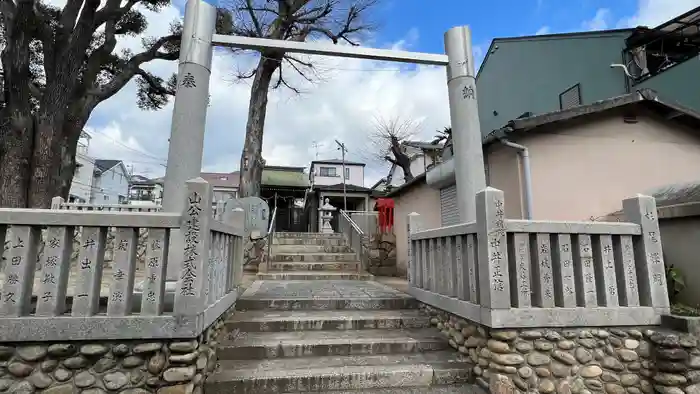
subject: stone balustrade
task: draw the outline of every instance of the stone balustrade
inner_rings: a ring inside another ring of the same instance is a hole
[[[187,183],[188,191],[186,210],[181,214],[155,212],[49,209],[0,209],[0,243],[5,244],[2,287],[0,297],[0,341],[116,340],[150,338],[193,338],[199,335],[234,304],[242,277],[243,227],[230,225],[236,221],[226,216],[244,212],[219,212],[217,221],[212,212],[211,199],[211,186],[200,177]],[[140,230],[146,229],[146,245],[143,289],[134,292],[136,272],[136,253]],[[107,234],[110,228],[114,228],[113,259],[108,276],[103,275]],[[166,291],[166,269],[169,264],[175,264],[180,271],[174,291]],[[171,233],[182,233],[184,241],[181,245],[171,245]],[[180,249],[181,262],[168,257],[173,246]],[[101,294],[102,282],[108,282],[108,293]],[[77,246],[78,259],[72,262],[73,249]],[[40,243],[44,251],[38,254]]]
[[[414,213],[409,218],[410,245],[409,292],[422,302],[489,327],[499,328],[655,325],[660,323],[660,314],[668,312],[669,306],[655,200],[647,196],[638,196],[622,202],[628,223],[578,222],[559,222],[506,219],[503,191],[488,188],[477,194],[477,221],[470,223],[420,231],[420,216]]]

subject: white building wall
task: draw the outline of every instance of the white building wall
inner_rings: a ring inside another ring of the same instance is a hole
[[[93,189],[93,196],[92,203],[97,204],[118,204],[120,201],[118,196],[122,196],[126,197],[128,193],[128,177],[122,169],[122,166],[118,165],[110,169],[95,177],[95,181]]]
[[[90,202],[92,197],[92,190],[95,165],[94,164],[94,159],[87,155],[87,149],[85,149],[83,153],[79,150],[76,156],[76,163],[77,165],[73,177],[69,194],[77,197],[81,199],[85,202]]]
[[[311,168],[314,185],[331,185],[342,184],[343,180],[342,176],[343,172],[343,168],[342,164],[330,164],[314,163],[312,168]],[[349,177],[345,178],[345,183],[362,187],[364,187],[364,166],[346,164],[345,167],[349,173]],[[335,168],[335,172],[336,176],[321,176],[321,168]]]

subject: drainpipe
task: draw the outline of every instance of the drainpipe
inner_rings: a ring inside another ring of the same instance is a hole
[[[517,150],[522,160],[524,176],[524,179],[522,188],[522,192],[524,196],[525,204],[525,220],[532,220],[533,207],[532,204],[532,190],[531,171],[528,148],[522,145],[514,143],[504,139],[499,139],[499,142],[504,145]]]

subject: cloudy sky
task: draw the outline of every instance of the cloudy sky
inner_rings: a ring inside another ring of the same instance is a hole
[[[403,66],[391,63],[329,58],[314,58],[322,71],[322,79],[315,84],[305,84],[298,77],[290,80],[305,91],[299,96],[283,90],[271,91],[265,128],[263,156],[272,165],[307,166],[312,159],[340,158],[334,139],[344,141],[349,149],[348,160],[368,162],[365,184],[369,185],[386,174],[387,166],[373,159],[372,147],[368,142],[374,118],[399,116],[420,122],[415,138],[431,139],[435,131],[449,124],[445,72],[443,68]],[[503,0],[469,2],[462,0],[439,0],[440,6],[426,7],[423,0],[384,0],[373,16],[380,27],[363,45],[443,54],[442,33],[454,25],[470,25],[473,31],[474,53],[479,64],[492,38],[626,27],[641,25],[655,26],[700,4],[700,0]],[[133,166],[135,173],[153,177],[162,175],[165,171],[172,106],[156,112],[141,111],[136,105],[135,87],[133,82],[112,98],[99,106],[90,118],[88,131],[92,134],[90,153],[98,159],[120,159]],[[235,69],[251,67],[252,56],[236,57],[222,52],[215,55],[210,86],[212,98],[207,118],[203,170],[226,172],[237,170],[244,137],[250,88],[249,82],[234,82]],[[147,13],[150,23],[148,35],[160,35],[166,32],[170,21],[181,18],[184,1],[180,0],[158,14]],[[160,62],[149,63],[147,69],[167,77],[176,69],[176,63]],[[121,47],[140,48],[140,39],[134,38],[121,41]]]

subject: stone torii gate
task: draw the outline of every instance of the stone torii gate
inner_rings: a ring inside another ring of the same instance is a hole
[[[254,49],[272,48],[297,53],[378,60],[407,63],[446,66],[453,143],[455,151],[461,153],[454,156],[458,204],[461,222],[475,221],[475,194],[486,186],[479,119],[470,30],[467,26],[453,27],[444,34],[446,55],[313,43],[233,36],[215,34],[216,6],[201,0],[188,0],[186,6],[178,71],[178,83],[174,105],[168,159],[164,185],[163,209],[167,212],[181,212],[184,207],[187,180],[200,176],[213,50],[214,46]]]

